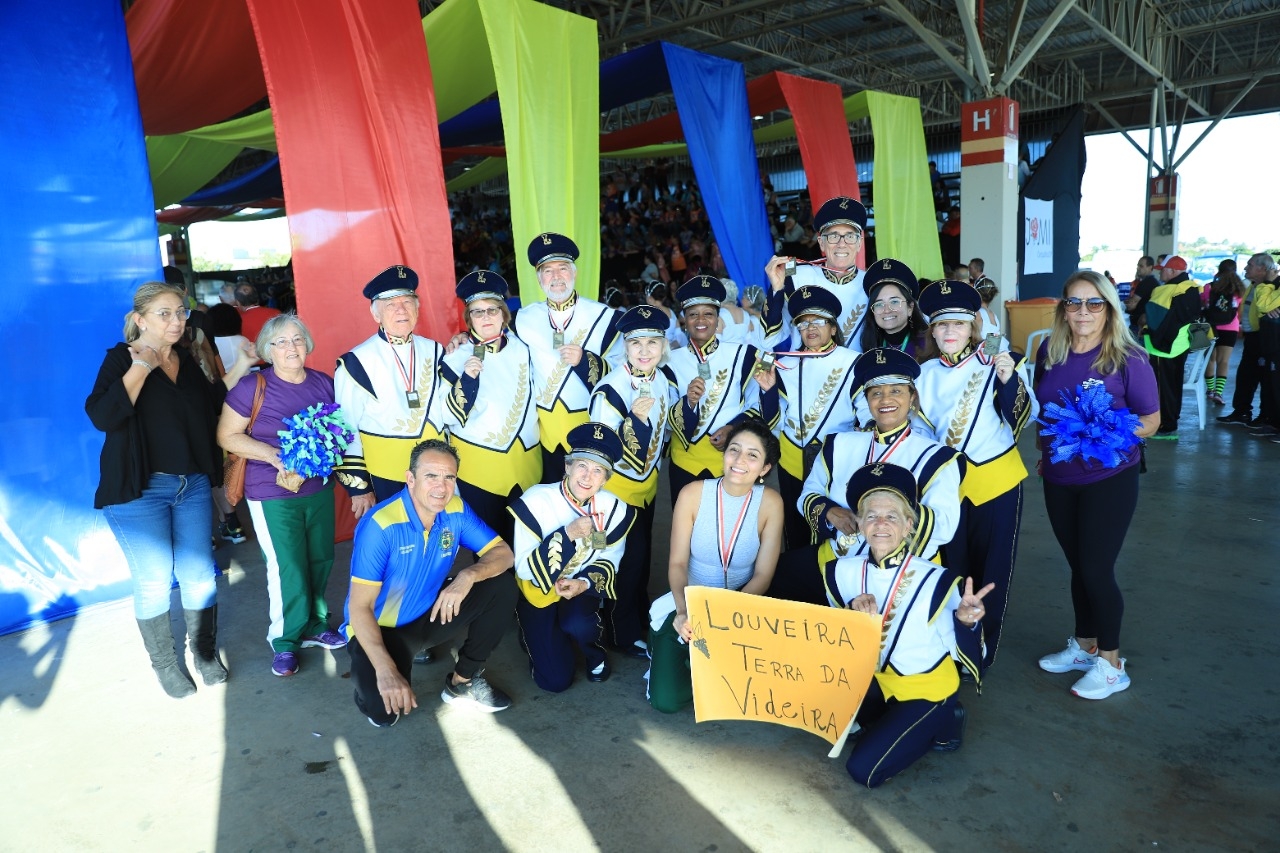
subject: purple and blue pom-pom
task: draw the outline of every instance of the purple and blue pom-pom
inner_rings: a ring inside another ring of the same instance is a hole
[[[278,432],[281,441],[279,449],[281,460],[287,470],[293,471],[305,477],[328,477],[338,465],[346,448],[355,437],[344,420],[336,403],[314,405],[282,422],[286,428]]]
[[[1038,421],[1044,428],[1039,435],[1050,439],[1050,463],[1057,463],[1081,459],[1088,463],[1092,460],[1107,468],[1115,468],[1127,460],[1129,452],[1141,442],[1133,432],[1139,427],[1139,418],[1126,408],[1112,408],[1113,397],[1099,380],[1088,380],[1077,388],[1073,399],[1067,391],[1062,391],[1063,404],[1051,403],[1045,406]]]

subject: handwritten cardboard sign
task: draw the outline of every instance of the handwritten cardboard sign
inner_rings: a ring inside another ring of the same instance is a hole
[[[878,662],[880,638],[879,621],[864,613],[776,599],[709,587],[689,586],[685,591],[693,638],[690,651],[696,721],[739,719],[774,723],[809,731],[834,744],[840,739],[862,702]]]

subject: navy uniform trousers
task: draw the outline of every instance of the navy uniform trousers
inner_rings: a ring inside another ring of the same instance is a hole
[[[647,639],[649,631],[649,601],[648,588],[651,572],[651,541],[656,502],[656,498],[647,507],[636,507],[636,519],[627,535],[624,551],[615,581],[616,600],[608,599],[604,601],[605,623],[608,643],[618,648],[626,648]]]
[[[988,583],[995,583],[995,588],[982,600],[987,612],[982,620],[985,646],[983,661],[983,670],[994,663],[1007,603],[1016,554],[1022,506],[1023,487],[1020,482],[1016,487],[981,505],[975,505],[967,498],[962,500],[960,521],[953,539],[942,549],[944,566],[962,577],[972,577],[975,593]]]
[[[874,788],[906,769],[939,744],[959,737],[956,708],[959,704],[955,694],[940,702],[921,700],[886,700],[877,680],[873,679],[857,715],[858,724],[862,727],[846,765],[847,772],[859,785]]]
[[[575,668],[575,648],[582,652],[588,672],[605,662],[605,654],[599,643],[602,631],[600,616],[600,599],[586,592],[571,599],[560,599],[545,607],[536,607],[521,595],[516,604],[516,612],[524,644],[530,659],[533,679],[540,688],[555,693],[564,691],[572,684]]]

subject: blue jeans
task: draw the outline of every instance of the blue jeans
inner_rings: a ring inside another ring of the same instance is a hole
[[[141,496],[127,503],[104,507],[107,521],[123,551],[134,582],[135,617],[143,621],[170,611],[170,590],[176,576],[184,609],[199,610],[212,606],[216,598],[216,567],[213,561],[211,544],[212,524],[212,497],[208,477],[202,474],[176,475],[158,473],[152,475]]]

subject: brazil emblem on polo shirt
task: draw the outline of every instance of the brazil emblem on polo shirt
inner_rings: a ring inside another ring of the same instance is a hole
[[[440,543],[440,548],[441,552],[446,554],[452,552],[454,543],[454,535],[451,529],[446,528],[441,532]]]

